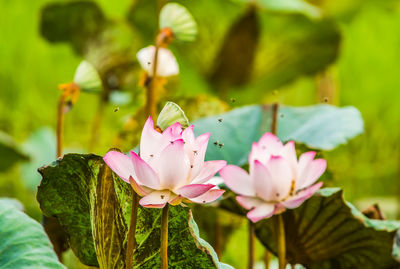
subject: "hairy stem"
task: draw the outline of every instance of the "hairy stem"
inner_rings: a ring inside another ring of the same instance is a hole
[[[282,214],[278,214],[280,215],[276,215],[272,218],[274,219],[274,223],[278,249],[277,249],[279,264],[279,269],[285,269],[286,265],[286,259],[285,255],[286,255],[285,235],[285,231],[283,219]]]
[[[167,251],[168,247],[168,217],[169,207],[168,202],[163,209],[162,211],[161,230],[161,247],[160,251],[161,257],[161,269],[167,269],[168,267],[168,255]]]
[[[91,136],[89,144],[89,152],[92,152],[97,143],[99,139],[100,133],[99,131],[101,127],[104,112],[104,108],[106,104],[106,99],[103,93],[100,97],[97,110],[93,120],[91,132]]]
[[[277,134],[277,130],[278,116],[279,105],[278,103],[274,103],[272,106],[272,113],[273,111],[271,127],[271,132],[276,135]]]
[[[249,239],[248,244],[249,242],[248,251],[248,269],[252,269],[254,266],[254,259],[255,241],[254,229],[254,225],[249,219],[248,229],[249,227]]]
[[[272,115],[271,132],[275,135],[277,135],[278,117],[279,105],[278,103],[274,103],[272,106]],[[268,269],[269,267],[270,259],[271,255],[269,251],[267,250],[265,250],[264,259],[265,268]]]
[[[269,269],[270,268],[269,264],[270,266],[271,253],[267,250],[265,250],[264,257],[264,267],[265,269]]]
[[[146,90],[146,103],[145,107],[146,115],[150,115],[154,120],[156,116],[157,97],[156,99],[156,82],[157,74],[158,56],[159,46],[160,45],[156,44],[155,49],[154,59],[153,68],[153,76],[152,76],[150,81],[147,85]]]
[[[57,157],[61,157],[62,156],[63,146],[63,140],[64,120],[64,112],[65,100],[65,96],[63,95],[61,95],[58,102],[57,113],[57,129],[56,133],[57,139],[57,153],[56,151]]]
[[[223,240],[221,220],[220,219],[218,210],[216,210],[215,229],[215,247],[214,245],[215,251],[216,253],[219,258],[221,258],[222,250],[222,242]]]
[[[133,196],[132,197],[132,204],[131,213],[130,224],[128,234],[128,238],[126,256],[126,268],[129,269],[133,268],[133,255],[135,250],[136,244],[135,233],[136,231],[137,217],[138,204],[139,198],[135,191],[132,189]]]

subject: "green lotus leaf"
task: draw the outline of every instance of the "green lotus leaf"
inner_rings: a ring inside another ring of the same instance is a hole
[[[43,179],[38,189],[37,197],[44,215],[57,217],[68,236],[70,245],[73,251],[84,264],[106,268],[125,268],[125,255],[128,229],[131,209],[132,191],[130,185],[123,181],[110,171],[103,161],[102,157],[91,154],[67,154],[61,159],[40,169]],[[169,224],[169,267],[174,268],[229,268],[229,266],[219,262],[212,247],[199,237],[197,227],[188,208],[177,206],[170,209]],[[134,268],[158,268],[160,264],[159,248],[160,244],[160,230],[161,210],[139,207],[136,234],[137,249],[134,254]]]
[[[293,140],[298,143],[302,143],[314,149],[331,150],[363,132],[363,121],[359,111],[353,107],[337,107],[329,105],[314,105],[316,106],[300,107],[280,106],[278,113],[278,137],[283,141]],[[207,132],[211,132],[210,142],[205,159],[211,160],[226,159],[228,163],[241,166],[247,163],[247,157],[250,152],[252,143],[258,140],[262,134],[271,130],[272,110],[271,106],[254,105],[235,109],[229,112],[219,115],[203,118],[194,122],[195,127],[194,130],[197,135]]]
[[[20,204],[14,200],[2,198],[0,202],[0,268],[6,269],[25,268],[49,268],[53,269],[60,268],[65,268],[59,261],[46,234],[41,225],[21,211]]]

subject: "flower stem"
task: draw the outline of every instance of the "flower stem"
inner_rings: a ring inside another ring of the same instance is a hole
[[[274,103],[272,106],[272,113],[273,111],[271,127],[271,132],[275,135],[277,134],[277,130],[278,116],[279,105],[278,103]]]
[[[106,90],[103,90],[103,92],[100,96],[99,102],[98,105],[95,116],[94,116],[91,129],[91,135],[88,148],[89,152],[93,152],[94,149],[99,139],[101,126],[103,121],[104,109],[106,105],[107,101],[106,93],[104,91]]]
[[[127,251],[126,254],[126,268],[129,269],[133,268],[133,256],[136,245],[135,234],[136,231],[137,217],[138,204],[139,198],[135,191],[134,192],[132,188],[133,197],[132,195],[132,205],[131,212],[130,225],[128,233]]]
[[[286,260],[285,253],[286,255],[285,236],[285,231],[283,219],[282,214],[280,214],[274,216],[274,220],[275,230],[277,242],[277,249],[279,264],[279,269],[285,269],[286,265]]]
[[[248,224],[249,230],[249,237],[248,258],[248,269],[252,269],[254,266],[254,256],[255,242],[254,237],[255,239],[254,232],[254,223],[252,223],[249,219],[249,226]]]
[[[220,218],[218,210],[216,210],[215,229],[215,244],[214,248],[216,253],[219,258],[221,258],[222,250],[222,244],[223,240],[222,227]]]
[[[160,251],[161,257],[161,269],[167,269],[168,267],[168,256],[167,252],[168,246],[168,217],[169,207],[168,202],[163,209],[162,211],[161,230],[161,247]]]
[[[264,263],[265,267],[263,268],[268,269],[270,268],[269,264],[270,266],[270,261],[271,255],[269,251],[267,250],[265,250],[264,257]]]
[[[57,140],[57,153],[56,151],[57,157],[61,157],[62,156],[63,144],[63,140],[64,120],[64,112],[65,100],[65,96],[62,94],[59,99],[58,103],[57,112],[57,134],[56,132]]]
[[[272,115],[271,132],[275,135],[277,135],[278,117],[279,105],[278,103],[273,103],[272,108]],[[265,250],[264,259],[265,268],[267,269],[269,268],[270,258],[270,254],[268,250]]]
[[[153,67],[153,75],[151,79],[146,88],[146,103],[145,107],[146,115],[150,115],[154,120],[156,116],[156,108],[157,104],[156,95],[156,84],[157,72],[158,58],[159,46],[157,43],[155,46],[154,60]]]

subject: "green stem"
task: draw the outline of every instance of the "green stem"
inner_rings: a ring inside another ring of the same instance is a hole
[[[285,235],[285,231],[283,219],[282,214],[278,214],[280,215],[276,215],[272,218],[274,218],[275,231],[277,240],[277,245],[278,249],[277,249],[279,264],[279,269],[285,269],[286,265],[286,259],[285,255],[286,255]]]
[[[156,108],[157,104],[156,95],[156,85],[158,58],[159,45],[157,43],[155,46],[155,50],[153,66],[153,75],[150,80],[151,81],[147,84],[146,91],[146,104],[145,106],[146,116],[151,116],[155,121],[156,113]]]
[[[167,252],[168,246],[168,217],[169,207],[168,202],[163,209],[162,211],[161,230],[161,247],[160,251],[161,257],[161,269],[167,269],[168,267],[168,256]]]
[[[254,241],[255,236],[254,235],[254,225],[249,219],[249,226],[248,224],[249,230],[249,237],[248,260],[248,267],[249,269],[253,269],[254,265],[254,252],[255,246]]]
[[[218,210],[216,210],[215,230],[215,251],[218,257],[221,258],[222,252],[222,246],[223,238],[221,221],[220,219]]]
[[[95,115],[93,119],[91,132],[91,136],[89,144],[89,152],[93,152],[98,141],[100,136],[100,131],[103,119],[104,109],[106,105],[107,100],[105,96],[104,95],[106,94],[102,94],[100,97],[97,110]]]
[[[65,99],[64,95],[61,95],[58,103],[57,112],[57,153],[56,151],[57,157],[61,157],[62,156],[63,146],[63,140],[64,120],[64,113]]]
[[[132,188],[133,197],[132,198],[132,205],[131,212],[130,225],[128,233],[127,251],[126,254],[126,268],[129,269],[133,268],[133,256],[136,245],[135,234],[136,230],[137,218],[137,214],[138,204],[139,198],[135,191],[134,192]]]
[[[265,250],[264,257],[264,261],[265,269],[269,269],[270,268],[269,264],[270,266],[270,259],[271,255],[269,251],[267,250]]]
[[[279,105],[278,103],[274,103],[272,106],[272,110],[273,114],[272,116],[271,133],[273,133],[275,135],[277,135],[277,131],[278,115]]]

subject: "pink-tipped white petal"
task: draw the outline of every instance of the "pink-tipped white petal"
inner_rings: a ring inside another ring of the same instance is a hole
[[[289,163],[292,169],[294,175],[296,175],[297,167],[297,157],[295,149],[295,142],[293,141],[288,141],[283,147],[280,153],[280,156],[284,157]]]
[[[244,208],[248,210],[251,210],[260,205],[264,203],[264,201],[259,198],[255,197],[245,196],[237,196],[236,199],[237,202]]]
[[[282,150],[283,146],[282,142],[280,141],[278,137],[271,133],[265,133],[260,139],[258,143],[259,145],[262,149],[266,149],[268,151],[273,155],[279,155],[280,151]]]
[[[286,201],[282,202],[282,206],[283,205],[287,208],[291,209],[299,207],[303,202],[309,198],[316,192],[320,189],[323,183],[321,182],[318,183],[313,185],[308,188],[301,191],[297,194],[291,197]]]
[[[305,167],[305,168],[300,171],[299,172],[296,184],[297,189],[302,189],[307,187],[311,185],[318,180],[319,177],[323,174],[326,169],[326,160],[322,159],[315,159],[308,163]]]
[[[160,186],[163,188],[173,190],[185,185],[188,175],[190,167],[190,162],[184,151],[184,141],[181,139],[172,142],[161,152],[158,159],[154,162],[156,167],[155,168],[160,180]]]
[[[182,196],[186,198],[194,198],[199,196],[205,193],[209,190],[215,186],[216,185],[208,184],[192,184],[190,185],[186,185],[176,190],[175,193]]]
[[[257,160],[263,164],[265,165],[270,158],[271,156],[270,152],[264,147],[263,149],[258,143],[254,142],[252,145],[252,149],[249,155],[249,158],[250,172],[252,172],[254,167],[253,166],[255,160]]]
[[[131,176],[129,179],[130,184],[135,192],[140,196],[144,196],[150,193],[153,190],[145,189],[147,188],[140,186]]]
[[[166,77],[176,75],[179,73],[179,67],[177,62],[173,54],[167,49],[163,48],[159,48],[158,55],[157,71],[157,75],[161,77]],[[153,76],[153,68],[155,52],[155,46],[149,46],[140,50],[136,55],[139,62],[142,68],[151,76]]]
[[[140,142],[140,154],[141,158],[147,162],[154,158],[156,154],[160,151],[160,147],[159,143],[161,142],[162,134],[157,131],[154,128],[154,126],[153,121],[151,117],[149,117],[146,122],[142,131]]]
[[[195,141],[195,137],[193,131],[194,126],[192,125],[188,127],[182,132],[182,139],[186,142],[184,143],[191,146],[194,145]]]
[[[159,179],[157,175],[153,169],[143,160],[134,152],[132,151],[130,152],[136,176],[141,184],[153,189],[159,189],[160,184]]]
[[[191,180],[198,176],[199,174],[202,170],[205,163],[204,160],[207,148],[210,135],[208,132],[197,137],[193,146],[188,145],[187,147],[185,143],[185,151],[187,155],[188,156],[192,167],[191,166],[190,175],[190,180]]]
[[[308,151],[310,152],[303,153],[299,158],[297,168],[297,173],[298,177],[305,171],[306,171],[307,166],[312,162],[316,154],[316,152],[312,151]]]
[[[226,161],[222,160],[218,160],[214,161],[210,161],[204,162],[204,164],[199,174],[193,179],[191,183],[194,184],[201,184],[206,182],[211,179],[214,175],[224,167],[226,166]]]
[[[110,151],[103,158],[105,162],[120,178],[129,183],[129,177],[137,178],[136,177],[133,165],[131,158],[130,158],[124,154],[116,151]]]
[[[268,170],[271,177],[267,179],[271,181],[274,188],[275,196],[275,200],[279,200],[287,196],[292,186],[292,180],[295,179],[291,168],[287,160],[280,156],[272,156],[268,162],[266,166]]]
[[[194,154],[195,150],[197,152],[199,151],[199,147],[197,145],[193,131],[193,127],[195,127],[192,125],[185,129],[182,133],[182,139],[184,140],[185,144],[184,148],[187,155],[189,159],[191,164],[193,165],[195,156],[198,156]]]
[[[270,217],[274,214],[275,206],[274,204],[270,203],[264,203],[256,207],[247,213],[247,217],[254,223],[255,223],[263,219],[269,218]]]
[[[253,166],[253,171],[251,176],[252,176],[254,188],[257,196],[261,198],[266,201],[272,201],[277,199],[276,193],[278,192],[278,188],[274,185],[276,184],[273,178],[273,174],[272,176],[269,171],[262,163],[257,160],[255,160]]]
[[[178,122],[176,122],[163,131],[163,136],[166,136],[168,141],[174,141],[182,138],[182,132],[183,130],[181,124]]]
[[[247,172],[241,168],[233,165],[228,165],[223,168],[219,172],[225,183],[231,190],[238,194],[246,196],[254,196],[255,192],[252,179],[251,178]]]
[[[210,203],[215,201],[226,191],[219,189],[210,189],[210,190],[203,194],[195,198],[192,198],[190,199],[192,202],[201,204]]]
[[[223,178],[218,176],[215,176],[211,178],[205,182],[203,183],[206,184],[211,184],[216,185],[215,189],[216,188],[219,187],[217,186],[222,184],[224,183],[224,182]]]
[[[199,145],[199,146],[204,144],[208,144],[209,139],[210,137],[210,133],[205,133],[203,134],[202,134],[195,139],[197,145]]]
[[[139,200],[139,204],[144,207],[153,208],[161,208],[165,206],[165,205],[170,199],[171,192],[169,191],[164,190],[162,191],[154,191],[149,194],[145,196],[141,199]]]

